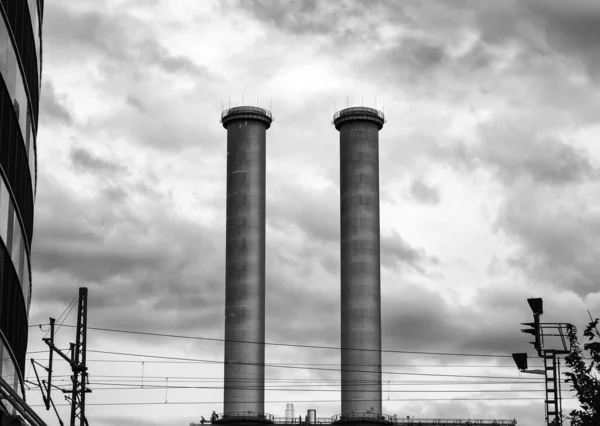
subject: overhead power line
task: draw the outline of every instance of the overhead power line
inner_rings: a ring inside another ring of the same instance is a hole
[[[507,354],[483,354],[461,353],[436,352],[420,351],[396,350],[390,350],[384,349],[380,351],[376,349],[346,348],[330,346],[308,345],[284,343],[264,342],[250,341],[226,340],[230,342],[265,345],[270,346],[304,348],[315,349],[334,350],[338,351],[343,349],[356,351],[371,352],[375,351],[384,353],[405,354],[431,355],[440,356],[486,357],[493,358],[512,358],[512,356]],[[119,333],[132,334],[159,337],[175,338],[182,339],[208,341],[221,342],[225,342],[225,339],[205,337],[180,335],[137,331],[131,330],[114,329],[95,327],[88,327],[88,330],[92,330]],[[76,327],[73,325],[65,325],[65,327]]]
[[[225,386],[192,386],[156,384],[150,384],[144,383],[143,388],[140,385],[134,386],[130,383],[106,382],[90,381],[90,386],[94,386],[94,391],[109,390],[151,390],[178,389],[193,390],[197,389],[218,390],[223,390]],[[443,390],[419,390],[409,389],[399,390],[395,389],[384,392],[389,394],[396,393],[499,393],[510,392],[514,393],[525,392],[529,393],[534,392],[545,392],[545,389],[539,389],[467,389],[461,390],[457,389]],[[308,389],[283,387],[285,388],[266,388],[265,391],[309,392],[339,392],[339,387],[328,389]],[[262,389],[262,387],[252,387],[248,386],[238,387],[233,386],[229,389],[238,389],[249,390]],[[352,392],[364,392],[361,390],[349,391]],[[113,386],[111,387],[97,387],[99,386]]]
[[[431,381],[386,381],[386,384],[396,386],[445,386],[449,385],[454,386],[475,385],[479,386],[492,385],[535,385],[544,384],[544,380],[530,381],[499,381],[501,380],[487,381],[464,380],[460,381]],[[170,383],[209,383],[213,382],[222,383],[224,378],[204,377],[185,377],[185,378],[170,376],[135,376],[101,375],[93,375],[94,379],[98,380],[107,381],[106,379],[118,379],[121,381],[140,383],[143,377],[144,383],[153,382],[157,382],[164,383],[168,377]],[[308,385],[313,386],[331,386],[340,384],[341,380],[307,379],[270,379],[266,378],[265,383],[274,383],[266,386],[279,386],[284,385],[303,386]],[[54,377],[56,381],[70,382],[71,378],[67,375],[58,375]],[[358,384],[371,383],[371,381],[363,380],[352,381],[353,384]],[[240,378],[239,381],[244,382],[256,382],[252,379],[246,379]],[[568,383],[564,379],[561,383]]]
[[[114,378],[131,380],[146,379],[164,379],[169,378],[169,380],[203,381],[223,381],[223,377],[214,377],[178,376],[170,375],[166,376],[130,375],[115,375],[110,374],[106,375],[93,375],[94,378]],[[268,379],[267,377],[266,381],[302,381],[310,383],[318,383],[322,382],[331,383],[340,383],[341,380],[318,379],[306,378],[278,378]],[[474,381],[470,381],[450,382],[446,381],[434,382],[429,381],[409,382],[409,383],[481,383],[478,381]],[[536,379],[526,380],[528,381],[516,380],[512,383],[528,384],[533,383],[544,383],[544,380]],[[353,380],[349,383],[373,383],[375,380]],[[235,381],[243,381],[256,382],[257,378],[240,378]],[[52,377],[70,379],[70,375],[55,375]],[[403,381],[385,381],[387,382],[399,384],[403,384],[408,383]],[[505,381],[496,380],[489,383],[505,383]]]
[[[403,367],[426,368],[508,368],[515,369],[515,365],[484,365],[462,364],[382,364],[382,367]],[[279,365],[280,366],[338,366],[341,364],[339,363],[265,363],[265,366]],[[205,361],[170,361],[166,360],[156,361],[151,361],[145,360],[145,364],[205,364]],[[93,359],[86,362],[111,363],[139,363],[142,361],[134,360],[113,360]],[[529,365],[529,368],[543,368],[543,365]],[[349,366],[355,366],[352,364],[346,364]],[[27,352],[30,353],[37,353],[35,352]],[[39,351],[40,353],[45,351]]]
[[[464,382],[466,383],[456,383],[452,384],[440,383],[433,385],[429,385],[425,383],[415,383],[410,385],[411,388],[420,387],[429,388],[428,392],[434,392],[442,391],[435,388],[448,388],[448,386],[482,386],[493,385],[497,386],[524,385],[529,385],[540,386],[544,383],[484,383]],[[93,380],[94,384],[103,386],[116,384],[123,385],[138,386],[136,387],[155,385],[164,389],[167,383],[166,378],[162,380],[130,380],[109,380],[103,379]],[[323,388],[330,389],[334,388],[339,390],[340,383],[320,384],[314,385],[307,383],[294,384],[280,383],[265,386],[265,390],[287,390],[292,391],[297,389],[299,390],[305,388],[316,389]],[[203,384],[203,386],[210,385],[214,385],[218,382],[172,380],[169,377],[168,387],[188,385]],[[69,385],[70,381],[67,379],[57,379],[54,384]],[[255,387],[248,384],[239,387],[245,389],[252,389]],[[491,389],[479,388],[478,392],[491,392]],[[398,387],[405,387],[401,384],[394,384],[392,389],[398,389]],[[214,389],[222,389],[222,385],[220,384]],[[355,383],[355,385],[360,385],[360,383]],[[512,389],[507,389],[507,391],[512,391]],[[530,389],[532,392],[536,389]]]
[[[461,375],[433,373],[399,372],[384,371],[382,374],[391,375],[409,375],[414,376],[447,377],[475,378],[508,379],[517,379],[518,377],[510,376],[494,376],[472,375]],[[165,359],[187,360],[202,361],[207,363],[220,364],[224,364],[224,361],[216,360],[206,360],[177,357],[171,357],[155,355],[105,351],[92,350],[88,349],[88,353],[96,353],[129,356],[146,357],[150,358]],[[340,369],[313,367],[279,366],[272,365],[270,367],[289,369],[309,370],[318,371],[329,371],[340,372]],[[343,371],[346,371],[372,373],[372,371],[362,370],[346,370]],[[257,363],[238,362],[239,365],[258,365]],[[523,381],[536,380],[535,378],[518,378]]]
[[[494,398],[434,398],[390,399],[389,401],[403,402],[418,401],[424,402],[425,401],[512,401],[535,400],[543,400],[544,396],[538,397],[516,397]],[[88,406],[130,406],[151,405],[155,406],[176,405],[209,405],[222,404],[222,401],[198,401],[176,402],[164,401],[166,402],[126,402],[104,403],[87,403]],[[343,400],[338,399],[334,400],[296,400],[295,403],[332,403],[339,404]],[[264,403],[288,403],[288,400],[265,400]],[[240,403],[244,403],[251,404],[259,401],[240,401]],[[32,407],[42,407],[45,405],[29,405]],[[58,405],[67,407],[70,405],[64,404]]]
[[[61,314],[56,321],[57,322],[61,321],[61,317],[63,321],[59,324],[58,329],[54,332],[56,333],[60,328],[71,312],[74,306],[77,299],[77,295],[69,304]],[[49,328],[44,336],[44,339],[49,334],[50,330]],[[63,316],[68,310],[68,313],[63,317]],[[40,328],[41,326],[43,324],[40,324]]]

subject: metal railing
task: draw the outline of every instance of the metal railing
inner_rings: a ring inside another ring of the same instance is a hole
[[[517,420],[477,419],[472,419],[406,418],[382,414],[364,413],[339,414],[331,417],[318,417],[311,419],[305,416],[299,416],[290,418],[284,417],[275,417],[271,414],[251,412],[231,412],[226,414],[220,414],[214,423],[226,422],[229,420],[245,420],[258,421],[280,425],[297,425],[301,426],[320,425],[329,425],[335,423],[352,423],[356,422],[365,423],[384,423],[390,425],[423,426],[445,426],[452,425],[475,426],[516,426]]]
[[[261,413],[249,411],[241,411],[237,412],[220,413],[216,419],[217,422],[221,421],[234,420],[247,420],[267,422],[273,423],[275,417],[271,414],[265,413]]]
[[[233,107],[223,110],[221,114],[221,122],[230,112],[234,113],[245,114],[259,114],[266,115],[270,120],[274,120],[272,114],[269,110],[259,107],[251,106],[236,106],[238,107]]]
[[[384,414],[368,413],[350,413],[348,414],[340,414],[332,416],[332,422],[356,422],[379,423],[392,423],[393,417],[389,415]]]
[[[500,426],[513,426],[517,424],[516,420],[506,420],[484,419],[433,419],[411,418],[398,418],[391,421],[395,424],[410,425],[466,425],[477,425]]]
[[[344,423],[345,422],[384,423],[398,425],[419,425],[423,426],[436,425],[444,426],[449,425],[471,425],[475,426],[479,425],[496,426],[515,426],[517,422],[513,420],[481,419],[447,419],[407,418],[400,417],[383,414],[363,413],[349,413],[351,414],[336,415],[331,418],[332,422]]]
[[[310,420],[306,417],[297,416],[293,418],[279,417],[275,417],[274,422],[276,424],[302,425],[325,425],[325,424],[329,425],[333,422],[331,417],[317,417],[313,420]]]
[[[334,121],[342,116],[349,115],[363,115],[367,114],[371,115],[375,115],[385,121],[385,117],[383,112],[373,108],[365,107],[352,107],[346,108],[335,112],[333,119]]]

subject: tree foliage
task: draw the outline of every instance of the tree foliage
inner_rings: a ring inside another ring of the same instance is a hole
[[[588,338],[588,342],[583,345],[583,352],[578,341],[576,329],[574,327],[569,337],[571,345],[572,351],[565,359],[567,365],[571,371],[564,373],[568,377],[567,381],[575,392],[580,404],[580,409],[572,411],[568,417],[571,422],[571,426],[596,426],[600,425],[600,383],[598,376],[600,373],[600,334],[597,327],[599,319],[596,319],[588,324],[583,334]],[[584,355],[584,351],[588,353],[589,357],[588,362]]]

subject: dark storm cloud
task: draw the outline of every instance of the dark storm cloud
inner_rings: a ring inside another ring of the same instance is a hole
[[[339,241],[340,226],[339,221],[339,206],[337,186],[333,184],[322,190],[312,190],[297,188],[292,191],[289,187],[281,185],[276,188],[273,198],[278,199],[277,203],[269,203],[267,212],[269,225],[281,231],[286,229],[290,230],[294,228],[301,231],[305,238],[313,242],[332,243]]]
[[[421,351],[444,346],[440,341],[446,341],[450,336],[455,337],[460,334],[460,327],[456,324],[456,317],[451,321],[445,321],[444,318],[450,318],[452,314],[443,299],[438,295],[416,285],[405,282],[394,287],[394,294],[387,297],[382,297],[382,329],[386,337],[384,347],[390,349]]]
[[[529,321],[531,314],[526,302],[527,297],[541,296],[521,289],[492,287],[479,289],[469,305],[449,304],[436,292],[409,281],[399,284],[392,294],[382,295],[382,327],[384,335],[384,348],[394,350],[502,355],[506,357],[487,359],[483,357],[479,361],[492,361],[505,363],[512,352],[517,352],[527,349],[528,341],[526,337],[521,338],[519,331],[521,322]],[[560,295],[545,300],[548,311],[554,311],[554,318],[563,317],[562,321],[573,321],[573,315],[568,312],[568,307],[561,306]],[[432,355],[428,355],[426,359],[443,363],[451,363],[477,360],[477,356],[472,358]],[[386,355],[387,362],[404,355],[390,353]]]
[[[419,201],[424,204],[435,205],[439,204],[440,198],[439,189],[433,186],[428,185],[424,182],[420,180],[414,180],[410,187],[410,195]]]
[[[267,285],[267,340],[271,342],[281,342],[299,344],[335,346],[339,339],[339,281],[329,278],[326,282],[332,284],[319,289],[304,279],[293,275],[293,269],[288,273],[283,272],[281,268],[277,268],[274,263],[269,263]]]
[[[258,21],[275,26],[276,28],[294,33],[301,34],[327,33],[331,31],[331,21],[327,20],[331,17],[323,13],[326,8],[323,7],[323,3],[316,0],[309,0],[300,2],[288,1],[260,0],[250,2],[246,2],[242,0],[238,0],[229,3],[227,6],[235,9],[242,9],[253,15]]]
[[[600,33],[598,26],[600,22],[600,8],[597,2],[590,0],[578,0],[567,3],[556,0],[534,0],[526,2],[515,1],[479,4],[472,5],[474,28],[479,31],[481,39],[488,43],[496,45],[505,45],[512,44],[520,47],[526,55],[521,56],[523,60],[563,57],[575,61],[572,66],[583,64],[590,75],[596,75],[600,64],[598,60]]]
[[[563,184],[577,182],[590,176],[592,169],[589,159],[584,152],[554,139],[546,139],[522,146],[520,151],[514,143],[508,143],[503,146],[488,144],[488,151],[484,156],[484,160],[495,166],[504,180],[509,181],[519,176],[529,175],[535,180],[542,183],[557,184]],[[509,133],[506,137],[512,137]]]
[[[556,57],[571,58],[584,65],[593,74],[600,64],[598,57],[600,9],[593,0],[579,0],[565,4],[557,0],[510,1],[487,4],[461,1],[447,2],[403,2],[373,1],[368,3],[348,1],[333,6],[322,2],[279,2],[266,0],[253,2],[230,2],[225,8],[241,9],[258,21],[286,33],[313,38],[323,35],[329,37],[328,43],[333,50],[343,46],[369,46],[371,58],[366,62],[378,64],[378,72],[399,77],[410,71],[405,77],[413,81],[420,78],[419,72],[430,72],[442,67],[469,70],[488,68],[496,62],[496,56],[492,51],[497,47],[515,46],[519,48],[518,60],[523,64],[533,65],[536,60],[551,60]],[[446,48],[463,40],[466,30],[480,37],[469,52],[451,59]],[[394,41],[383,41],[376,28],[382,24],[398,25],[420,35],[400,36]],[[361,18],[360,25],[354,25],[352,18]],[[373,51],[372,46],[383,44],[384,48]],[[365,68],[362,72],[373,74],[373,69]]]
[[[71,152],[71,159],[75,167],[94,172],[119,172],[125,169],[124,165],[119,163],[106,160],[94,155],[85,149],[77,147],[72,147]]]
[[[92,11],[78,12],[54,1],[45,6],[44,33],[46,43],[54,47],[84,49],[95,53],[110,54],[114,59],[123,60],[127,59],[122,47],[127,41],[123,36],[127,30],[126,21],[117,15],[112,19],[106,14]]]
[[[477,167],[485,167],[493,170],[504,183],[509,184],[523,177],[530,178],[542,184],[562,185],[582,182],[594,176],[596,172],[596,168],[591,162],[586,152],[553,137],[541,136],[532,124],[525,122],[521,125],[512,124],[512,117],[500,117],[495,120],[481,125],[479,129],[479,143],[475,145],[454,144],[448,147],[441,147],[431,150],[438,159],[447,159],[454,165],[463,171],[472,170]]]
[[[175,73],[180,72],[192,74],[198,76],[208,76],[208,71],[206,68],[195,63],[188,57],[183,55],[173,55],[167,48],[160,44],[156,40],[150,39],[142,42],[137,48],[141,49],[143,55],[149,63],[157,65],[159,68],[168,73]]]
[[[90,290],[90,309],[96,326],[145,330],[177,330],[181,332],[192,330],[197,333],[196,324],[203,324],[202,334],[211,334],[216,326],[219,332],[222,316],[222,303],[214,303],[222,298],[222,259],[217,255],[222,244],[216,237],[218,233],[185,219],[167,209],[170,204],[167,195],[146,197],[140,192],[135,198],[144,200],[144,205],[134,203],[129,199],[115,201],[106,191],[100,191],[92,197],[81,197],[50,176],[42,175],[44,184],[38,192],[35,242],[32,252],[32,264],[35,277],[39,277],[34,291],[38,311],[42,318],[47,317],[46,309],[68,304],[79,286],[87,286]],[[119,184],[128,193],[136,183],[123,177]],[[152,316],[140,316],[134,307],[153,311]],[[50,287],[39,282],[54,282]],[[204,262],[197,262],[200,256]]]
[[[313,268],[316,262],[332,275],[336,276],[339,272],[339,243],[340,239],[339,194],[336,186],[330,185],[322,190],[297,190],[291,193],[282,186],[277,203],[269,203],[267,214],[269,226],[276,230],[290,234],[295,230],[299,230],[303,238],[303,248],[298,251],[291,262],[300,262],[309,268]],[[424,250],[414,248],[396,232],[389,233],[383,232],[381,239],[381,261],[383,267],[393,269],[399,266],[406,265],[421,273],[425,273],[426,267],[437,264],[439,259],[428,256]],[[287,262],[284,258],[280,262]]]
[[[372,58],[376,62],[381,62],[387,67],[399,69],[407,69],[413,72],[427,73],[436,70],[448,60],[448,57],[444,47],[436,42],[426,40],[422,38],[411,38],[399,37],[396,42],[389,47],[376,53],[376,57]],[[392,72],[392,68],[388,71]]]
[[[129,94],[126,99],[127,104],[131,106],[136,109],[142,113],[147,114],[147,109],[142,100],[142,99],[137,96],[130,94]]]
[[[42,95],[40,99],[40,119],[43,125],[54,125],[58,123],[69,125],[73,124],[73,117],[71,113],[65,105],[65,96],[57,94],[53,81],[47,79],[43,79]]]
[[[594,0],[579,0],[566,4],[557,0],[535,0],[527,2],[515,1],[489,3],[467,2],[395,2],[373,2],[374,7],[369,7],[365,20],[373,19],[380,22],[399,25],[418,34],[418,36],[400,36],[395,40],[388,40],[384,48],[373,52],[368,63],[378,63],[378,71],[388,78],[397,79],[407,79],[411,82],[421,81],[420,73],[430,73],[442,68],[446,71],[453,70],[459,78],[467,71],[489,69],[500,60],[506,61],[509,57],[504,53],[495,53],[497,48],[516,47],[519,51],[512,60],[514,67],[531,71],[545,63],[551,64],[562,58],[570,61],[571,71],[576,70],[578,65],[583,65],[590,75],[595,75],[599,70],[600,8]],[[470,50],[458,56],[450,57],[448,48],[463,41],[467,31],[478,36]],[[367,75],[370,68],[366,68],[360,73]]]
[[[541,280],[553,286],[570,289],[581,295],[597,292],[600,278],[600,268],[595,260],[598,255],[597,241],[600,236],[600,224],[591,206],[586,206],[581,202],[573,202],[571,206],[563,201],[565,196],[547,189],[536,188],[523,184],[521,188],[516,188],[509,192],[508,200],[498,214],[497,226],[520,243],[520,248],[511,259],[511,263],[529,273],[534,279]]]
[[[287,34],[310,38],[314,40],[322,36],[328,37],[320,42],[323,42],[322,48],[328,51],[342,47],[353,47],[379,44],[382,40],[378,33],[378,16],[384,12],[386,8],[383,2],[371,2],[367,5],[362,2],[347,0],[333,4],[311,0],[302,2],[286,1],[260,0],[249,2],[236,0],[220,6],[228,10],[241,10],[262,24]],[[356,21],[360,21],[360,25],[356,25]]]
[[[599,58],[600,50],[600,5],[594,0],[578,0],[567,4],[556,0],[544,1],[537,0],[520,4],[530,10],[534,22],[539,22],[548,41],[555,50],[571,58],[577,58],[585,64],[588,71],[593,75],[597,74],[600,64]]]
[[[520,338],[520,323],[530,320],[530,312],[525,299],[535,295],[521,291],[516,291],[512,288],[504,290],[485,288],[480,291],[470,305],[450,305],[435,292],[410,282],[399,280],[403,283],[392,290],[386,289],[382,294],[383,348],[387,350],[439,352],[461,354],[502,355],[498,357],[477,357],[384,353],[384,364],[395,364],[404,361],[420,364],[437,363],[441,364],[484,363],[513,364],[509,353],[527,350],[527,338]],[[317,295],[298,286],[296,292],[284,293],[290,296],[268,303],[267,333],[269,341],[330,346],[339,346],[339,289],[337,285],[328,291]],[[334,363],[340,352],[306,348],[280,350],[269,346],[271,360],[281,356],[289,362],[312,362],[316,359]],[[560,300],[546,300],[548,308],[559,312],[553,318],[572,318],[565,309],[557,310]],[[313,370],[309,376],[314,379],[336,379],[337,372]],[[490,375],[504,375],[518,376],[516,370],[505,374],[493,369]],[[385,366],[384,371],[398,371],[419,372],[419,370],[399,369]],[[275,321],[268,318],[285,318],[287,321]],[[286,375],[286,371],[276,372],[274,376]],[[332,369],[340,368],[333,364]]]
[[[80,11],[55,3],[49,3],[45,10],[45,39],[52,48],[52,52],[66,58],[78,57],[81,55],[66,55],[67,52],[85,54],[87,58],[101,57],[105,72],[116,71],[120,73],[134,70],[139,73],[146,67],[155,66],[168,73],[186,73],[205,78],[209,76],[208,70],[203,66],[195,63],[187,56],[174,54],[157,40],[148,26],[127,13],[117,13],[94,11]],[[110,67],[116,65],[117,69]]]
[[[511,114],[480,125],[478,133],[479,142],[471,145],[460,144],[441,149],[436,154],[438,159],[448,158],[460,170],[469,172],[476,168],[486,169],[492,172],[503,186],[504,200],[493,220],[494,229],[503,232],[519,245],[508,261],[510,265],[525,272],[531,279],[548,284],[556,288],[568,288],[583,296],[597,290],[597,283],[600,278],[600,271],[593,259],[597,251],[594,242],[600,231],[589,200],[581,188],[588,188],[597,181],[598,168],[587,152],[549,134],[540,123],[546,123],[545,119],[534,118],[529,114],[523,114],[520,120]]]
[[[438,259],[434,257],[429,257],[424,250],[414,248],[395,231],[391,233],[384,233],[381,238],[380,246],[381,254],[381,263],[383,267],[390,268],[394,268],[400,265],[407,265],[421,273],[426,273],[425,267],[439,263]]]
[[[195,62],[186,56],[173,52],[173,46],[166,46],[159,39],[155,29],[138,19],[127,9],[115,15],[107,9],[96,10],[72,8],[54,2],[46,9],[48,25],[45,29],[46,53],[64,68],[76,61],[78,67],[93,67],[96,71],[94,85],[98,92],[97,101],[110,105],[104,112],[83,116],[79,127],[86,134],[107,134],[113,138],[124,138],[142,145],[164,150],[178,150],[184,147],[195,147],[202,141],[206,152],[215,146],[208,135],[217,130],[219,125],[199,127],[197,117],[203,116],[207,106],[205,102],[212,92],[221,90],[214,84],[202,85],[203,96],[198,96],[197,85],[209,80],[215,84],[219,78],[210,74],[204,65]],[[183,78],[192,83],[191,87],[162,89],[173,84],[172,78]],[[204,121],[213,124],[216,120]],[[190,109],[194,111],[194,115],[189,114]]]

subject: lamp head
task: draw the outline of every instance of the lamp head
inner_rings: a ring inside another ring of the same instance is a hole
[[[530,307],[534,314],[541,315],[543,314],[543,302],[542,298],[528,298],[527,300]]]
[[[527,353],[513,353],[512,356],[515,363],[520,371],[524,371],[528,369]]]

